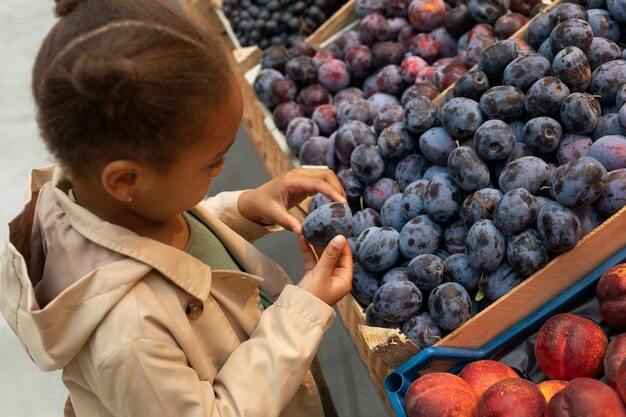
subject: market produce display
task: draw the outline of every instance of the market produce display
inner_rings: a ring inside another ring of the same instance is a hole
[[[246,46],[258,45],[260,49],[265,49],[272,45],[283,45],[291,47],[295,44],[297,40],[307,36],[313,32],[327,20],[344,2],[337,0],[224,0],[222,10],[227,18],[241,45]]]
[[[547,319],[537,333],[534,348],[534,355],[543,377],[542,381],[536,384],[527,379],[522,371],[517,371],[503,363],[490,359],[471,362],[463,367],[458,375],[442,372],[427,374],[416,379],[409,387],[403,399],[407,417],[486,416],[565,417],[589,416],[600,417],[626,417],[626,333],[616,334],[610,342],[602,327],[590,319],[571,313],[560,313]],[[607,291],[623,295],[626,287],[626,264],[617,264],[604,273],[596,286],[596,301],[601,304]],[[607,316],[606,309],[599,309],[602,318],[626,314],[626,298],[622,298],[622,303],[611,307],[611,316]],[[615,327],[611,330],[621,331],[624,327]]]
[[[572,249],[580,239],[626,205],[626,63],[619,43],[625,21],[622,1],[562,3],[532,19],[522,39],[497,39],[495,23],[523,11],[514,1],[506,11],[507,2],[477,1],[446,3],[439,0],[414,0],[406,5],[385,2],[357,1],[357,10],[362,17],[356,29],[343,32],[326,50],[310,50],[307,56],[279,46],[267,49],[253,86],[259,100],[272,111],[276,126],[285,133],[286,143],[303,165],[325,165],[335,170],[348,195],[354,228],[347,235],[356,261],[352,295],[366,309],[367,324],[400,329],[420,348],[430,346],[565,251]],[[318,196],[311,201],[310,212],[329,202]],[[289,95],[277,94],[283,84],[289,84]],[[413,284],[391,285],[396,280]]]

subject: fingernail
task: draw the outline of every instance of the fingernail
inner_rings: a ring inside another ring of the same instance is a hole
[[[342,246],[344,244],[345,238],[343,235],[338,235],[334,237],[331,242],[332,246],[338,248]]]

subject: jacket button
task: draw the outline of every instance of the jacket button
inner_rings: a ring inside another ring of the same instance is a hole
[[[198,319],[201,315],[203,311],[204,306],[202,301],[198,299],[194,299],[189,301],[185,308],[185,312],[187,316],[190,320],[194,320]]]

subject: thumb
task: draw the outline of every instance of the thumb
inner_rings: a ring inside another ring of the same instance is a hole
[[[320,257],[316,267],[320,272],[327,275],[331,275],[336,266],[346,242],[346,238],[342,235],[337,235],[331,240]]]

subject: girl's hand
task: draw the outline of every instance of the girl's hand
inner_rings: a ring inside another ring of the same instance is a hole
[[[298,244],[303,254],[304,260],[304,267],[305,273],[298,286],[325,302],[332,307],[335,304],[351,291],[352,285],[353,263],[351,251],[346,239],[343,235],[338,235],[332,239],[320,256],[318,260],[312,249],[302,236],[298,236]]]
[[[347,203],[345,192],[334,172],[327,168],[295,168],[255,189],[244,192],[239,198],[238,203],[239,212],[249,220],[262,224],[268,225],[277,224],[301,236],[301,223],[287,211],[309,196],[322,193],[334,201]]]

